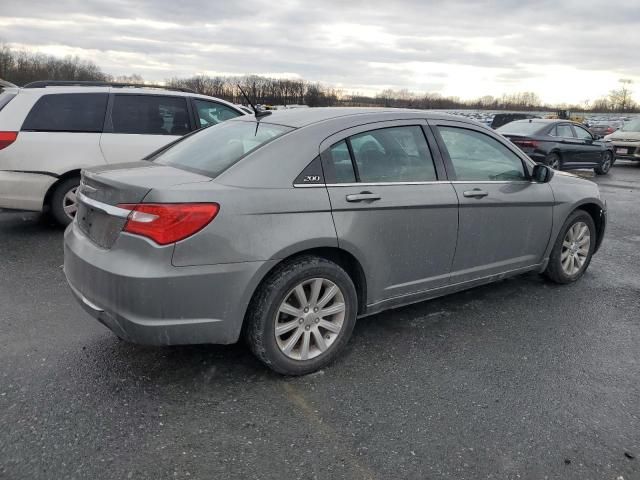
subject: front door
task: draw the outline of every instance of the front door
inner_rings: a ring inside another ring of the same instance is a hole
[[[578,162],[588,165],[598,164],[601,161],[602,149],[600,142],[595,141],[591,133],[584,128],[574,124],[573,128],[576,134],[577,139],[581,142],[578,154]]]
[[[480,128],[449,121],[432,122],[434,133],[441,147],[449,174],[460,202],[458,242],[451,273],[451,283],[455,284],[513,271],[541,263],[550,237],[552,222],[553,197],[550,186],[530,180],[526,160],[510,148],[505,140]]]
[[[437,167],[425,136],[426,122],[421,119],[416,121],[386,122],[354,128],[332,136],[321,145],[323,163],[339,245],[354,254],[361,262],[367,278],[367,301],[370,305],[385,300],[447,285],[455,247],[458,224],[458,203],[455,191],[450,183],[444,179],[444,171],[441,164]]]

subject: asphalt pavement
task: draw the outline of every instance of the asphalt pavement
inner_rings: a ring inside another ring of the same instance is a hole
[[[62,231],[37,214],[2,212],[0,220],[0,479],[337,479],[640,479],[640,165],[620,162],[608,176],[595,178],[609,206],[610,222],[604,244],[584,277],[576,284],[557,287],[532,274],[359,320],[347,351],[337,362],[320,372],[303,378],[283,378],[263,368],[244,346],[143,347],[124,343],[82,311],[68,291],[63,272]]]

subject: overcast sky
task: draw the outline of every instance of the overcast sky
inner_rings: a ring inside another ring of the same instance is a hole
[[[116,75],[137,73],[149,80],[160,81],[173,76],[232,74],[257,74],[284,77],[298,77],[368,94],[387,88],[405,88],[417,92],[436,92],[465,99],[521,91],[536,91],[545,102],[581,102],[606,95],[622,77],[633,79],[635,92],[640,92],[640,8],[635,0],[622,1],[558,0],[433,1],[409,0],[366,1],[220,0],[80,0],[3,0],[0,15],[0,41],[54,55],[72,54],[95,61],[105,72]]]

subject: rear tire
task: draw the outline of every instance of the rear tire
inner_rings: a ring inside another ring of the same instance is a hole
[[[590,263],[596,243],[597,233],[593,219],[588,213],[582,210],[575,210],[566,220],[557,238],[550,256],[548,265],[544,273],[546,277],[556,283],[563,284],[573,283],[583,275]]]
[[[49,204],[51,214],[54,220],[59,224],[65,227],[71,223],[77,210],[77,205],[76,194],[80,181],[80,177],[71,177],[60,182],[55,188],[51,196]]]
[[[278,266],[261,285],[255,293],[247,313],[245,335],[250,348],[257,358],[274,371],[286,375],[305,375],[330,364],[341,352],[350,338],[357,316],[357,296],[354,284],[348,274],[338,265],[321,257],[304,256]]]
[[[560,156],[556,153],[550,153],[550,154],[546,156],[545,161],[546,165],[556,170],[560,170],[562,165],[561,162]]]
[[[613,155],[611,151],[605,151],[602,155],[602,161],[600,165],[594,168],[595,173],[598,175],[604,175],[608,173],[610,169],[614,162]]]

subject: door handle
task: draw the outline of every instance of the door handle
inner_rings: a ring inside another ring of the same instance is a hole
[[[488,192],[478,189],[474,189],[472,190],[463,192],[463,196],[469,198],[482,198],[488,196]]]
[[[358,194],[352,194],[346,195],[346,202],[350,202],[373,201],[381,199],[381,196],[371,192],[365,191]]]

